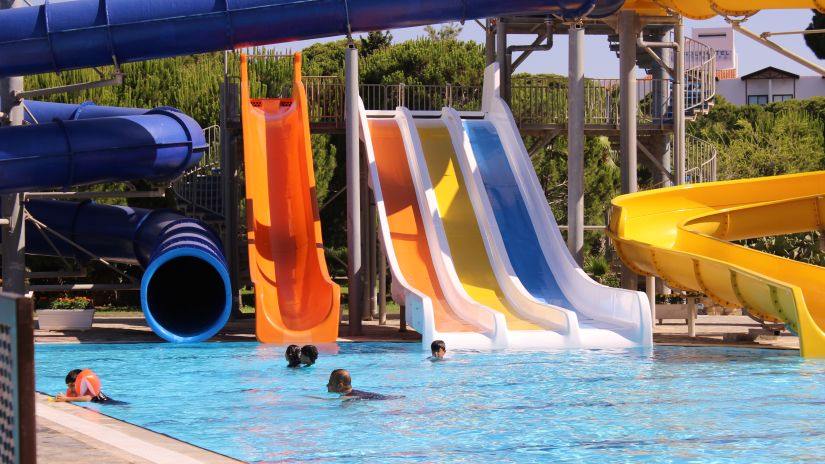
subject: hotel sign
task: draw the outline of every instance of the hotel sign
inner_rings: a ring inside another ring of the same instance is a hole
[[[733,29],[729,27],[727,28],[693,28],[693,39],[706,45],[712,48],[716,51],[717,69],[734,69],[738,68],[738,58],[736,54]]]

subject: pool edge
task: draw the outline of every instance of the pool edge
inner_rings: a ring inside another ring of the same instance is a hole
[[[112,417],[100,412],[69,403],[54,403],[48,401],[48,396],[39,392],[35,394],[36,417],[54,423],[99,444],[98,449],[113,449],[152,463],[169,463],[180,464],[197,463],[234,464],[246,462],[198,446]]]

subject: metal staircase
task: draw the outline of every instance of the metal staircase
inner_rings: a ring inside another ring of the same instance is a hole
[[[716,93],[716,54],[715,50],[702,43],[689,38],[685,38],[685,81],[684,85],[685,91],[685,118],[693,121],[697,116],[708,113],[714,105]],[[640,47],[637,51],[637,65],[652,76],[656,65],[655,61]],[[618,35],[609,35],[608,39],[611,51],[614,51],[619,57],[619,50]],[[672,110],[669,106],[667,117],[672,120]],[[656,37],[648,37],[654,40]]]
[[[172,183],[172,189],[178,209],[185,215],[203,220],[220,231],[224,219],[223,206],[223,196],[221,180],[220,149],[220,126],[214,125],[204,129],[204,135],[209,145],[209,149],[198,165],[186,172]]]

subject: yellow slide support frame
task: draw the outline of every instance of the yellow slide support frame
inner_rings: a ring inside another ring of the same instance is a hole
[[[622,260],[636,273],[661,277],[670,287],[702,292],[726,307],[742,307],[764,319],[783,322],[800,337],[801,356],[825,358],[825,268],[783,258],[730,243],[731,241],[812,231],[825,231],[825,171],[810,173],[682,186],[621,196],[613,200],[608,232]]]

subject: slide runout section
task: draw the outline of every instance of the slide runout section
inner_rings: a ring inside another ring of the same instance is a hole
[[[825,290],[821,287],[825,277],[825,269],[739,246],[727,241],[817,230],[824,219],[825,172],[811,173],[675,187],[619,197],[613,201],[610,234],[621,257],[636,272],[647,275],[657,275],[673,287],[704,292],[720,304],[730,307],[745,307],[750,312],[770,320],[781,321],[800,336],[801,355],[807,357],[825,357]]]
[[[565,336],[565,347],[575,347],[579,345],[579,339],[577,315],[561,305],[564,301],[556,299],[554,302],[540,301],[526,289],[507,257],[503,239],[499,231],[498,219],[482,186],[483,184],[472,141],[458,112],[450,108],[443,108],[441,119],[450,132],[456,152],[457,168],[476,217],[489,261],[494,275],[504,296],[518,316],[541,327],[552,330]],[[484,150],[494,148],[497,139],[484,141]]]
[[[328,343],[337,341],[340,298],[340,288],[331,281],[325,262],[315,188],[305,91],[301,82],[301,56],[295,54],[293,99],[270,99],[250,100],[246,56],[241,56],[242,100],[250,270],[256,293],[256,333],[259,341],[271,343]]]
[[[571,346],[579,345],[591,348],[610,348],[648,345],[649,341],[644,336],[646,331],[640,330],[640,321],[635,321],[631,324],[617,322],[600,318],[594,311],[582,311],[570,302],[558,282],[551,264],[545,257],[541,241],[554,239],[553,235],[540,238],[531,220],[525,199],[522,195],[495,127],[488,121],[463,121],[472,150],[467,152],[467,156],[478,163],[471,163],[480,179],[476,182],[486,195],[483,206],[490,217],[485,223],[494,237],[493,245],[512,268],[513,275],[523,284],[524,291],[537,300],[546,304],[542,309],[546,312],[563,310],[573,314],[567,315],[578,338],[571,340]],[[630,305],[643,310],[642,305]],[[611,292],[623,292],[617,289],[610,289]],[[593,307],[599,304],[594,301],[590,303]]]
[[[484,119],[492,123],[497,132],[518,187],[518,193],[522,196],[534,230],[539,239],[542,254],[555,280],[570,305],[574,308],[583,327],[609,329],[619,336],[617,343],[623,344],[628,340],[635,344],[646,346],[653,343],[653,333],[649,304],[646,295],[640,292],[608,287],[593,281],[575,261],[569,251],[551,210],[508,106],[500,97],[499,88],[500,83],[498,65],[494,63],[485,70],[483,107],[485,111]],[[584,337],[583,344],[612,343],[606,340],[613,338],[596,332]]]
[[[520,348],[559,348],[567,346],[567,335],[553,330],[552,324],[543,321],[543,325],[536,324],[526,318],[515,308],[499,285],[489,260],[474,211],[459,167],[453,138],[445,122],[440,118],[413,118],[412,113],[404,109],[408,132],[413,146],[409,155],[416,165],[413,169],[418,175],[416,186],[422,209],[426,208],[430,213],[424,216],[431,238],[433,261],[439,261],[443,269],[442,282],[447,282],[472,301],[496,311],[506,322],[508,333],[508,346]]]
[[[361,104],[362,135],[364,139],[381,231],[393,278],[394,295],[400,294],[399,303],[405,305],[409,323],[422,335],[422,349],[429,349],[429,344],[436,339],[446,340],[447,345],[456,348],[504,348],[506,330],[500,327],[494,312],[467,301],[443,289],[433,263],[406,153],[407,149],[399,126],[398,115],[394,112],[366,112]],[[450,300],[457,303],[458,310],[454,310]]]

